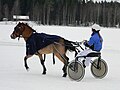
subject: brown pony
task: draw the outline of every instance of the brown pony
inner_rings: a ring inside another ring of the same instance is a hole
[[[50,44],[45,47],[40,49],[36,52],[33,54],[26,54],[26,56],[24,58],[24,62],[26,70],[30,69],[29,68],[27,64],[27,59],[34,55],[34,54],[39,56],[41,63],[41,64],[43,67],[43,73],[41,74],[46,74],[46,68],[44,64],[45,60],[43,59],[42,54],[47,54],[52,53],[64,64],[63,69],[62,68],[64,75],[63,73],[63,77],[66,77],[67,73],[67,71],[66,71],[69,59],[66,55],[66,51],[68,50],[71,51],[75,51],[75,47],[73,47],[72,42],[65,39],[61,37],[62,38],[59,38],[58,42],[54,42]],[[35,33],[37,33],[36,31],[26,24],[25,23],[21,23],[19,22],[14,29],[13,33],[9,36],[13,39],[16,39],[17,37],[20,38],[20,37],[24,38],[24,39],[26,43],[28,39]]]

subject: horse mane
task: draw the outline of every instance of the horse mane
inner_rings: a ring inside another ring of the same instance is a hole
[[[22,21],[22,24],[26,26],[32,30],[34,32],[36,32],[36,30],[35,30],[31,27],[30,27],[28,23],[23,23]]]

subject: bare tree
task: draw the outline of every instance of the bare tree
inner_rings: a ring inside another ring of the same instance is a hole
[[[7,18],[8,20],[9,16],[9,12],[8,5],[6,3],[4,6],[4,12],[5,18]]]
[[[0,21],[2,18],[2,6],[1,1],[3,0],[0,0]]]
[[[20,6],[19,1],[21,0],[16,0],[14,3],[11,13],[11,15],[19,15],[20,13]]]

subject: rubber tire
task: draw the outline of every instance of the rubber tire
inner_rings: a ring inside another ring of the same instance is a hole
[[[92,75],[96,78],[102,79],[103,78],[107,75],[108,71],[108,67],[106,62],[105,62],[102,58],[100,62],[101,68],[102,69],[98,69],[92,64],[97,64],[98,60],[99,59],[96,59],[92,62],[91,67],[91,71]]]
[[[81,62],[77,61],[76,63],[75,60],[72,61],[68,64],[68,68],[67,68],[68,75],[70,79],[75,81],[81,81],[82,80],[85,74],[85,68],[83,66]],[[75,69],[76,67],[77,69]],[[75,65],[75,64],[77,64]],[[77,65],[77,66],[76,66]]]

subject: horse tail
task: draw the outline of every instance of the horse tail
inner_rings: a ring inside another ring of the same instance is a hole
[[[75,46],[73,46],[72,42],[68,40],[65,39],[64,41],[66,42],[64,42],[65,46],[65,51],[69,50],[70,52],[75,51],[76,53],[76,49]]]

